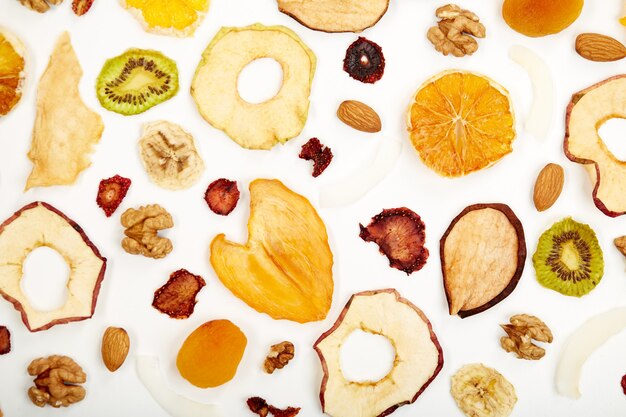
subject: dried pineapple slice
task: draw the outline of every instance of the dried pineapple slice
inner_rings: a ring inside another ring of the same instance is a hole
[[[265,313],[275,319],[285,319],[302,323],[323,320],[330,309],[334,285],[332,275],[333,258],[329,245],[325,226],[314,208],[306,198],[293,192],[277,180],[257,179],[250,184],[251,210],[248,226],[249,238],[246,244],[242,245],[228,241],[223,234],[216,236],[211,243],[210,261],[219,279],[233,294],[261,313]]]

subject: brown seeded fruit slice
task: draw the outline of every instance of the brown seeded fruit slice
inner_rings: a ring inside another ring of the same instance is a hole
[[[11,336],[9,330],[4,326],[0,326],[0,355],[3,355],[9,353],[11,349],[11,345],[10,338]]]
[[[199,292],[206,284],[201,276],[195,275],[184,269],[181,269],[172,273],[167,283],[155,292],[152,306],[161,312],[175,319],[186,319],[193,313],[196,302],[196,297]]]
[[[419,215],[405,207],[393,209],[385,209],[379,214],[373,217],[367,228],[360,224],[360,237],[367,242],[375,242],[379,247],[380,252],[389,258],[391,267],[404,271],[408,275],[419,270],[425,265],[429,255],[429,251],[425,246],[425,226]]]
[[[303,145],[300,153],[299,158],[313,161],[314,165],[312,176],[317,177],[322,174],[329,165],[332,160],[333,156],[331,149],[329,147],[323,146],[317,138],[311,138],[307,143]]]
[[[122,202],[126,195],[131,185],[131,180],[127,178],[116,175],[110,178],[101,180],[98,191],[96,201],[99,207],[102,208],[108,218],[115,212]]]
[[[237,205],[240,195],[236,181],[232,181],[227,179],[221,178],[211,183],[206,190],[204,198],[211,210],[216,214],[225,216],[231,213]]]
[[[385,59],[382,52],[382,48],[377,44],[361,36],[347,48],[343,69],[353,78],[364,83],[368,83],[372,84],[381,79],[384,73],[385,65]]]
[[[522,274],[527,253],[523,228],[521,223],[509,206],[502,204],[478,204],[467,207],[454,219],[440,241],[440,252],[444,284],[450,315],[458,315],[463,318],[482,312],[492,307],[507,297],[515,288]]]

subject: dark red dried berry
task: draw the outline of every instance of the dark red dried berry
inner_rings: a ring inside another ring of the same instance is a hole
[[[360,37],[348,47],[344,60],[343,69],[353,78],[364,83],[374,83],[381,79],[384,73],[385,61],[381,47],[375,43],[363,37]]]
[[[328,147],[323,146],[317,138],[313,138],[303,145],[300,153],[299,158],[306,160],[312,160],[314,164],[313,177],[319,177],[329,165],[333,157],[332,150]]]
[[[624,393],[626,396],[626,375],[624,375],[621,380],[621,385]]]
[[[419,270],[425,265],[429,255],[429,251],[425,246],[425,226],[419,215],[405,207],[393,209],[386,209],[374,217],[366,228],[360,224],[360,237],[365,241],[378,243],[380,252],[388,257],[391,267],[404,271],[408,275]]]
[[[0,326],[0,355],[3,355],[9,353],[11,349],[10,336],[11,336],[9,330],[4,326]]]
[[[268,404],[263,398],[257,397],[252,397],[247,400],[247,404],[249,408],[252,412],[257,414],[261,417],[266,417],[270,414],[276,417],[294,417],[299,414],[300,408],[289,407],[283,410],[277,408],[273,406]]]
[[[99,207],[103,209],[107,217],[110,217],[116,210],[122,202],[126,195],[131,185],[131,180],[127,178],[116,175],[108,179],[104,179],[100,182],[96,201]]]
[[[206,190],[204,198],[211,210],[216,214],[225,216],[232,212],[237,205],[240,195],[236,182],[221,178],[211,183]]]
[[[187,319],[194,311],[196,301],[196,297],[199,292],[206,284],[204,280],[201,276],[195,275],[184,269],[181,269],[171,274],[167,283],[155,291],[152,306],[159,311],[175,319]]]
[[[294,417],[299,414],[300,408],[289,407],[283,410],[277,408],[270,405],[269,408],[270,413],[275,417]]]

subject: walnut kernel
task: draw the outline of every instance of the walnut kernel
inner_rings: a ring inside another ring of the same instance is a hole
[[[168,239],[158,235],[158,231],[170,228],[174,226],[173,220],[171,216],[165,209],[158,205],[153,205],[143,206],[138,209],[129,209],[122,214],[121,219],[121,223],[127,229],[123,232],[126,236],[122,241],[122,246],[125,251],[131,254],[137,254],[156,259],[166,257],[173,249],[172,242]]]
[[[43,407],[48,404],[56,408],[61,407],[66,407],[85,398],[86,392],[82,386],[78,385],[86,382],[86,375],[82,368],[69,357],[55,355],[45,358],[41,358],[33,360],[28,368],[29,375],[37,377],[34,381],[35,386],[28,389],[28,396],[35,405],[39,407]]]
[[[536,360],[541,359],[545,354],[545,350],[542,348],[533,344],[533,340],[540,342],[552,343],[553,338],[552,333],[545,323],[536,317],[524,314],[512,316],[510,320],[511,324],[501,325],[507,334],[501,338],[501,345],[506,352],[514,352],[519,359]]]
[[[467,10],[462,9],[454,4],[449,4],[436,10],[436,15],[441,19],[437,26],[431,27],[427,33],[427,37],[434,46],[436,50],[447,56],[450,54],[457,57],[462,57],[466,55],[471,55],[478,50],[478,44],[475,38],[484,38],[486,35],[486,29],[484,25],[480,23],[477,15]]]
[[[295,354],[295,347],[291,342],[285,341],[278,344],[271,346],[270,351],[268,355],[265,360],[264,365],[265,372],[271,374],[277,369],[281,369],[287,365],[290,360],[294,358]]]

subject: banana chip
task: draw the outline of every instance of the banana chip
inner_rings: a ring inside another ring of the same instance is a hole
[[[496,370],[480,364],[470,364],[462,367],[452,378],[451,393],[458,406],[467,417],[506,417],[510,415],[517,401],[515,390],[512,384]]]

